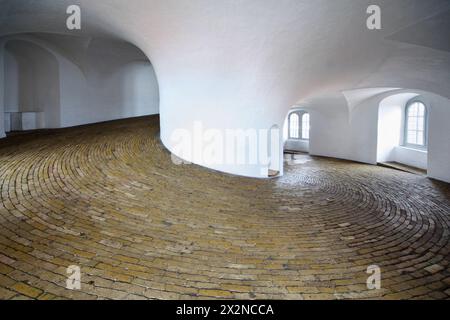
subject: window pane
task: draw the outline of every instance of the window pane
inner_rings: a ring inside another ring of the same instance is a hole
[[[408,109],[408,114],[409,118],[411,116],[417,116],[417,103],[414,103],[410,105]]]
[[[308,140],[309,139],[310,121],[310,117],[308,113],[304,113],[302,117],[302,139]]]
[[[420,103],[417,103],[418,107],[418,115],[422,117],[424,117],[425,113],[425,108],[424,104]]]
[[[408,125],[408,130],[415,130],[417,125],[417,118],[415,117],[409,117],[408,120],[407,127]]]
[[[426,108],[424,104],[420,102],[414,102],[407,107],[406,118],[406,123],[405,121],[406,129],[406,137],[405,142],[408,144],[422,145],[423,146],[425,145],[426,113]]]
[[[417,142],[416,138],[417,136],[416,137],[416,132],[414,131],[408,131],[407,136],[407,143],[414,144],[418,143]]]
[[[416,118],[418,119],[417,124],[417,130],[424,131],[424,118]]]
[[[289,137],[298,139],[299,137],[299,117],[296,113],[292,113],[289,118]]]
[[[420,145],[424,145],[423,132],[418,131],[417,136],[417,144]]]

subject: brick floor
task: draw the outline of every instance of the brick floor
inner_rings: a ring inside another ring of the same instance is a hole
[[[307,161],[287,161],[284,177],[268,180],[241,178],[215,172],[192,165],[175,166],[158,139],[157,117],[147,117],[66,129],[16,135],[0,142],[0,299],[177,299],[181,298],[308,299],[366,299],[374,298],[397,299],[449,299],[450,291],[449,253],[450,247],[450,185],[418,176],[390,169],[325,158],[311,158]],[[66,290],[66,268],[71,265],[81,266],[81,290]],[[366,284],[368,265],[381,266],[381,290],[368,290]]]

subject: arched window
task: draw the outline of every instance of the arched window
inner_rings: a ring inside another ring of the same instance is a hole
[[[408,146],[423,148],[427,145],[427,108],[422,102],[418,101],[414,101],[407,104],[405,112],[405,135],[404,144]]]
[[[303,113],[302,118],[302,133],[301,138],[305,140],[309,140],[310,121],[310,118],[309,113]]]
[[[299,116],[298,114],[294,112],[295,113],[291,113],[289,117],[289,138],[294,139],[298,139],[299,137]]]
[[[295,111],[289,114],[288,121],[288,139],[296,139],[309,140],[310,122],[310,116],[308,112],[302,111]]]

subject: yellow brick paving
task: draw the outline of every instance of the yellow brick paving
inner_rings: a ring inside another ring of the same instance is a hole
[[[199,298],[290,299],[449,299],[450,291],[449,253],[450,247],[450,189],[448,184],[385,168],[323,158],[314,158],[303,164],[285,165],[285,177],[269,180],[244,178],[218,173],[193,165],[173,165],[169,154],[159,141],[158,117],[144,117],[66,129],[28,133],[12,136],[0,142],[0,299],[195,299]],[[66,290],[66,267],[77,264],[81,269],[81,290]],[[381,290],[368,290],[366,284],[368,265],[378,265],[382,272]]]

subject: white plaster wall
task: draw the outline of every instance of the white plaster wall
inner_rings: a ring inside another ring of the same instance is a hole
[[[395,161],[395,149],[400,143],[401,139],[402,117],[402,112],[403,108],[399,105],[389,105],[385,104],[379,106],[378,122],[378,128],[377,162],[384,162]]]
[[[15,58],[6,49],[4,57],[4,80],[5,78],[4,91],[5,93],[4,98],[5,112],[11,111],[14,112],[19,112],[19,67]]]
[[[20,113],[21,119],[21,130],[32,130],[44,128],[46,127],[45,116],[46,115],[42,112],[22,112],[24,113]]]
[[[33,74],[34,89],[33,91],[34,97],[33,106],[29,109],[22,110],[24,111],[42,112],[45,119],[45,127],[50,128],[57,128],[61,126],[60,90],[59,86],[60,80],[60,74],[59,65],[56,57],[49,54],[43,49],[33,48],[33,59],[34,57]]]
[[[44,112],[5,112],[4,117],[5,115],[5,132],[30,130],[41,129],[46,128],[46,121]]]
[[[71,116],[80,123],[89,123],[136,116],[140,116],[159,113],[159,99],[158,86],[155,73],[150,63],[142,53],[126,44],[120,42],[103,39],[91,41],[87,55],[85,70],[89,110],[81,109]]]
[[[414,149],[409,148],[401,146],[394,147],[392,156],[390,161],[394,161],[400,163],[427,170],[428,166],[428,152],[420,150]]]
[[[62,118],[63,126],[71,126],[116,119],[156,114],[159,112],[159,98],[157,81],[151,64],[147,61],[135,61],[120,63],[113,61],[99,67],[99,59],[104,59],[104,55],[88,57],[88,64],[85,68],[87,73],[82,73],[79,69],[70,64],[65,66],[64,77],[61,83],[62,95]]]
[[[350,125],[347,143],[350,145],[349,150],[349,155],[347,159],[365,163],[376,164],[377,129],[378,107],[373,108],[356,108],[350,111],[349,120],[350,118]]]
[[[308,108],[310,115],[310,129],[309,152],[312,155],[349,159],[351,146],[350,135],[349,117],[345,99],[343,95],[336,95],[326,96],[311,100],[304,103]]]
[[[1,114],[4,116],[4,120],[3,125],[4,123],[4,128],[3,128],[5,133],[11,131],[11,117],[10,113],[6,112]],[[0,128],[1,130],[1,125]],[[1,120],[1,116],[0,118]],[[1,139],[1,135],[0,137]]]
[[[125,116],[135,116],[153,114],[159,113],[159,95],[158,93],[159,89],[155,73],[150,63],[143,61],[135,61],[124,66],[125,71],[122,74],[123,99],[126,103],[124,108]]]
[[[403,151],[396,152],[396,147],[403,145],[403,135],[405,108],[408,101],[419,95],[411,92],[400,93],[398,91],[389,91],[392,95],[380,100],[384,95],[376,95],[371,99],[367,100],[355,108],[357,110],[367,109],[368,110],[378,110],[377,123],[378,123],[377,138],[377,162],[394,161],[411,165],[412,162],[409,156],[413,152]],[[365,122],[371,121],[370,119],[366,119]],[[424,169],[426,169],[426,161]],[[421,164],[420,168],[424,167]]]
[[[10,130],[13,131],[18,131],[23,130],[22,122],[22,118],[21,113],[15,112],[11,112],[13,113],[8,113],[8,114],[10,118]]]
[[[5,71],[4,75],[5,79],[5,90],[4,107],[5,111],[16,112],[43,112],[45,119],[45,127],[60,127],[59,77],[59,68],[57,58],[46,50],[32,43],[21,40],[11,40],[5,44]],[[29,120],[25,123],[32,123]]]
[[[297,139],[287,139],[285,142],[284,147],[285,145],[285,149],[303,152],[309,152],[309,141],[305,140]]]
[[[97,113],[97,109],[96,106],[90,104],[88,93],[88,86],[85,75],[80,67],[68,61],[61,59],[60,64],[61,116],[61,127],[68,127],[89,123],[89,121],[95,122],[95,119],[91,119],[92,115]]]
[[[450,104],[450,100],[445,98],[434,95],[430,95],[426,102],[431,106],[431,110],[429,118],[428,141],[428,176],[442,181],[450,182]]]
[[[5,110],[4,104],[5,100],[4,95],[5,84],[4,65],[4,51],[3,44],[0,40],[0,138],[4,138],[6,136],[5,131],[5,126],[6,128],[5,121],[5,115],[4,108]],[[9,122],[9,118],[8,121],[8,126],[10,126]]]

